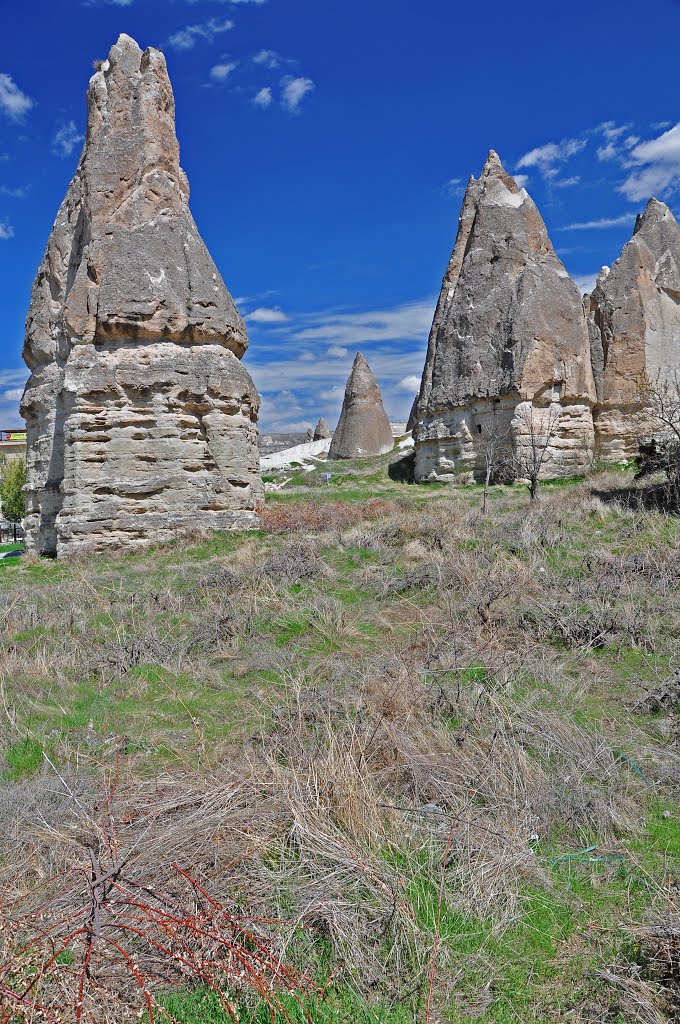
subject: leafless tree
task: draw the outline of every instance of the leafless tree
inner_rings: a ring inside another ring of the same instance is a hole
[[[677,372],[670,376],[663,376],[659,373],[654,379],[645,379],[641,387],[641,399],[645,409],[649,413],[651,437],[640,445],[640,461],[638,477],[659,471],[665,471],[673,492],[677,495],[680,490],[680,376]]]
[[[503,427],[494,418],[490,426],[484,427],[481,423],[473,437],[473,444],[478,463],[482,463],[484,467],[484,486],[482,506],[482,511],[485,515],[488,510],[488,499],[490,484],[511,480],[513,475],[512,468],[513,455],[511,437],[507,427]]]
[[[519,427],[518,436],[515,441],[515,466],[517,476],[528,478],[528,485],[531,503],[539,501],[539,492],[541,471],[548,458],[551,444],[556,435],[561,412],[557,406],[551,406],[544,410],[531,406],[522,408],[515,416]]]

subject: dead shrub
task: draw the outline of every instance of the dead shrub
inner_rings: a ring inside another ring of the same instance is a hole
[[[396,506],[393,502],[383,499],[374,499],[367,502],[350,503],[341,501],[320,503],[297,502],[293,503],[273,503],[265,507],[260,514],[263,529],[269,534],[297,534],[302,532],[321,533],[341,530],[362,520],[371,520],[386,516],[395,511]]]
[[[289,584],[299,584],[305,581],[316,579],[326,574],[324,563],[309,544],[293,542],[271,555],[260,568],[260,574],[273,580],[281,580]]]

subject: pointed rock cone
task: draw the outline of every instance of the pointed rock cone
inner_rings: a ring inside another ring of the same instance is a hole
[[[326,422],[323,418],[320,418],[313,432],[313,440],[316,441],[331,438],[332,434]]]
[[[588,331],[580,293],[556,255],[537,207],[523,188],[505,171],[497,154],[491,150],[478,180],[470,178],[463,201],[455,246],[444,279],[431,331],[415,419],[416,479],[470,482],[481,472],[481,457],[474,438],[491,430],[508,430],[518,441],[521,423],[530,415],[551,425],[556,415],[547,414],[551,406],[560,411],[560,422],[548,454],[547,471],[555,476],[587,471],[593,436],[592,413],[595,395],[589,352]]]
[[[132,38],[122,34],[89,82],[86,142],[78,166],[57,217],[32,290],[23,355],[32,372],[21,403],[28,426],[26,546],[37,553],[61,554],[165,541],[186,530],[243,528],[258,523],[255,511],[263,497],[257,446],[259,395],[239,360],[248,345],[245,327],[193,221],[188,204],[189,186],[179,163],[172,90],[163,53],[151,48],[143,52]]]
[[[406,432],[412,432],[417,422],[417,413],[418,409],[419,395],[416,395],[410,410],[406,426]]]
[[[346,387],[341,415],[331,443],[328,459],[352,459],[383,454],[391,450],[394,443],[391,427],[384,409],[378,384],[367,362],[361,353],[357,353]]]
[[[591,354],[598,399],[594,412],[596,441],[601,457],[611,461],[623,461],[637,456],[639,441],[655,429],[641,414],[640,383],[646,378],[654,379],[658,374],[671,376],[680,366],[680,226],[667,206],[656,199],[650,199],[643,214],[637,218],[633,235],[612,267],[603,269],[588,302]]]

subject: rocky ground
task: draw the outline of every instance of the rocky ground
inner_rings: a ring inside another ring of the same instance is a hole
[[[168,1020],[199,1024],[230,1020],[436,1022],[661,1022],[677,1019],[679,822],[678,636],[680,632],[678,518],[650,508],[652,494],[624,472],[546,486],[536,508],[523,487],[493,488],[488,516],[480,513],[480,489],[407,485],[401,455],[335,465],[330,485],[319,470],[294,477],[285,491],[269,496],[259,532],[215,535],[129,555],[66,563],[25,558],[0,561],[3,642],[0,813],[0,1022]]]

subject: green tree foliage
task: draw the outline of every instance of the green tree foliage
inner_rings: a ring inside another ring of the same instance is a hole
[[[17,523],[22,519],[25,513],[25,500],[23,488],[26,482],[26,468],[24,460],[19,458],[4,459],[0,467],[0,501],[3,517],[12,522]]]

